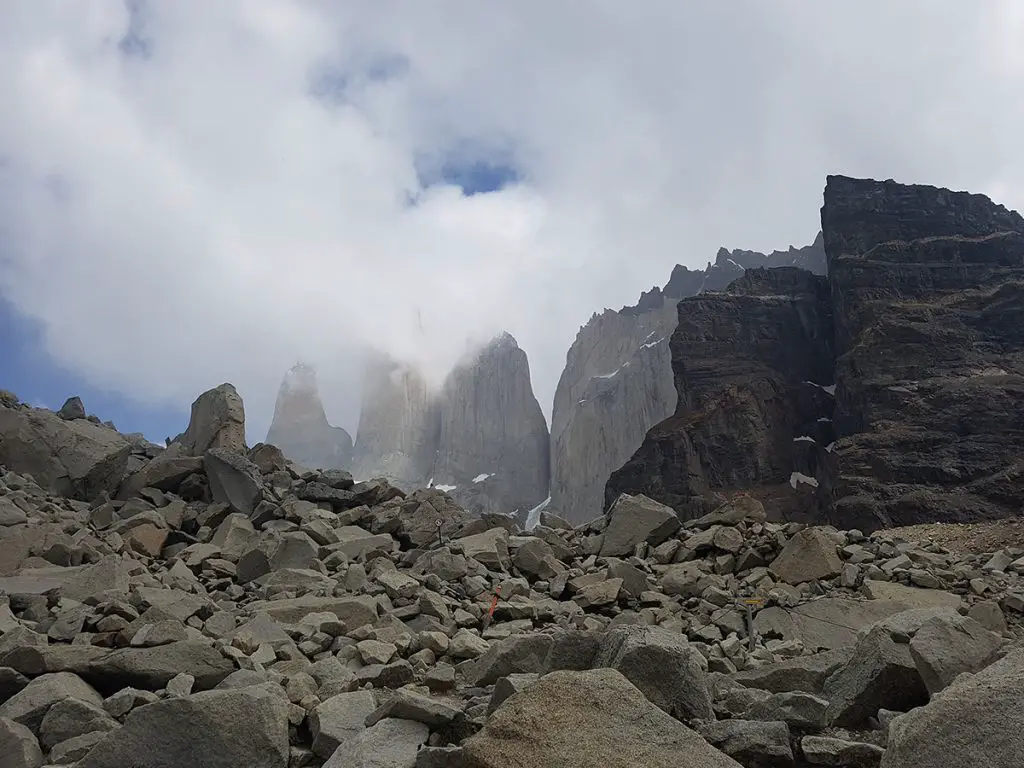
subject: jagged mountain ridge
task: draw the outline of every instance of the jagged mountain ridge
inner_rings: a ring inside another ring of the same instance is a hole
[[[677,401],[668,342],[678,321],[675,305],[680,299],[706,291],[720,291],[750,268],[770,266],[800,266],[822,275],[826,270],[822,236],[820,232],[811,245],[764,254],[754,251],[721,249],[704,270],[693,270],[677,264],[664,288],[655,287],[641,295],[638,304],[595,314],[579,332],[567,354],[566,363],[556,391],[551,422],[551,508],[572,521],[594,518],[603,507],[604,489],[609,475],[624,463],[641,444],[649,428],[675,411]]]
[[[696,516],[717,502],[716,494],[744,491],[773,499],[772,510],[781,516],[808,516],[866,530],[921,522],[987,519],[1020,515],[1024,487],[1024,305],[1024,219],[982,196],[925,186],[829,176],[821,214],[829,271],[826,292],[805,300],[796,280],[785,285],[779,270],[769,270],[752,292],[735,283],[723,296],[685,298],[678,306],[679,324],[670,342],[678,403],[673,415],[650,430],[641,447],[607,482],[605,503],[623,493],[641,492],[668,503],[683,517]],[[767,339],[792,340],[796,321],[807,337],[832,341],[805,345],[808,356],[781,355],[766,361],[761,347]],[[778,451],[787,440],[802,443],[800,450]],[[754,437],[729,448],[736,434]],[[816,411],[815,430],[805,423]]]
[[[277,446],[291,459],[305,466],[315,469],[350,469],[353,456],[353,440],[346,430],[329,424],[319,392],[315,370],[307,364],[298,363],[284,375],[277,395],[273,419],[266,438],[267,442]]]

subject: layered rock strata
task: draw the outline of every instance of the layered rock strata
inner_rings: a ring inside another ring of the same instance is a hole
[[[668,504],[690,517],[703,513],[719,494],[755,488],[792,518],[806,518],[816,512],[817,445],[830,443],[831,381],[832,335],[828,279],[794,267],[751,270],[721,293],[707,293],[681,300],[678,309],[679,322],[671,341],[672,367],[679,400],[675,413],[651,429],[638,452],[608,480],[605,501],[610,504],[621,492],[640,493]]]
[[[569,351],[553,404],[551,432],[551,508],[573,521],[588,520],[601,512],[605,485],[610,475],[638,449],[650,428],[676,411],[677,399],[672,370],[669,340],[677,323],[676,305],[680,299],[708,291],[720,291],[748,269],[770,266],[798,266],[823,275],[825,271],[824,250],[820,233],[811,245],[764,254],[754,251],[720,249],[715,261],[702,270],[692,270],[677,264],[663,290],[656,287],[642,295],[637,305],[595,314],[580,331]]]
[[[806,274],[787,283],[782,269],[770,270],[761,281],[738,280],[725,293],[680,302],[678,327],[672,339],[672,362],[679,401],[674,415],[650,430],[642,446],[606,484],[606,505],[621,492],[641,492],[672,505],[683,518],[701,513],[718,493],[744,491],[769,498],[783,492],[772,512],[784,517],[806,515],[864,529],[932,521],[963,521],[1019,515],[1024,489],[1024,219],[982,196],[930,187],[829,176],[821,216],[830,275],[817,302],[798,297],[791,289],[818,279]],[[821,401],[815,424],[794,397]],[[779,481],[789,474],[791,491],[813,489],[796,503]],[[714,418],[708,407],[721,404]]]

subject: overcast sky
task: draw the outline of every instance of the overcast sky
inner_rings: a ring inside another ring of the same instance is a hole
[[[934,184],[985,193],[1013,208],[1024,208],[1024,4],[1018,0],[741,1],[375,0],[3,0],[0,9],[0,294],[20,319],[33,324],[51,362],[130,407],[126,429],[150,429],[145,412],[181,411],[203,390],[229,379],[246,399],[252,443],[265,435],[281,373],[300,357],[319,366],[331,419],[355,430],[359,381],[352,350],[368,342],[441,376],[474,337],[508,329],[529,354],[537,396],[547,414],[569,343],[592,312],[634,302],[641,291],[666,280],[674,263],[703,267],[720,246],[765,250],[809,243],[816,233],[825,174],[834,173]]]

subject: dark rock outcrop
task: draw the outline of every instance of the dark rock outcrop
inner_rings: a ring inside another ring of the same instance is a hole
[[[721,293],[706,293],[680,301],[678,309],[679,323],[671,341],[672,365],[679,402],[674,415],[654,427],[632,459],[609,477],[605,500],[608,505],[621,493],[640,493],[666,503],[687,518],[702,514],[717,503],[715,494],[757,487],[787,510],[787,516],[807,517],[817,508],[814,476],[817,451],[807,447],[828,443],[827,426],[832,398],[824,387],[831,383],[831,322],[827,279],[795,267],[751,270]]]
[[[930,187],[829,176],[821,214],[829,262],[836,321],[836,451],[832,487],[833,517],[838,523],[872,528],[937,520],[961,521],[1021,514],[1024,492],[1024,218],[983,196]]]
[[[1024,247],[1024,219],[982,196],[930,187],[829,176],[821,216],[829,270],[828,281],[791,268],[749,274],[722,293],[681,301],[678,327],[672,339],[672,362],[679,401],[675,414],[650,430],[642,446],[606,484],[606,505],[622,492],[646,494],[688,518],[705,508],[709,493],[741,490],[779,500],[769,509],[784,516],[812,516],[861,530],[931,521],[964,521],[1020,515],[1024,488]]]
[[[551,508],[569,520],[582,521],[600,515],[606,481],[614,470],[623,465],[640,446],[649,428],[675,412],[677,401],[668,342],[677,323],[676,305],[680,299],[708,291],[722,290],[748,269],[770,266],[800,266],[822,275],[825,271],[824,252],[820,233],[812,245],[764,254],[755,251],[719,249],[715,262],[698,271],[677,264],[663,289],[656,287],[642,294],[637,305],[595,314],[577,335],[567,357],[554,400],[551,431]]]
[[[353,440],[345,429],[329,425],[319,393],[315,371],[312,367],[299,363],[287,372],[279,388],[272,422],[267,435],[266,442],[279,447],[287,458],[309,468],[320,469],[349,469],[352,463]]]
[[[445,489],[465,508],[475,512],[489,511],[525,514],[547,497],[549,474],[549,439],[546,421],[533,393],[527,357],[511,335],[504,333],[495,338],[471,359],[456,367],[447,377],[438,399],[439,420],[438,443],[432,473],[434,485]]]

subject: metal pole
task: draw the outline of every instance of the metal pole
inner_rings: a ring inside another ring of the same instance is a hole
[[[752,604],[748,601],[745,606],[746,610],[746,623],[748,634],[748,649],[751,653],[755,650],[756,644],[756,639],[754,631]]]

